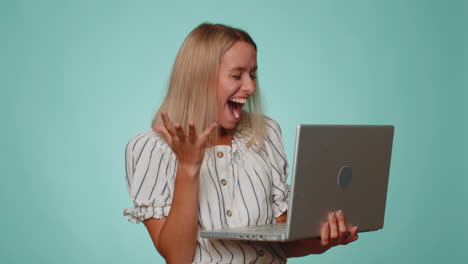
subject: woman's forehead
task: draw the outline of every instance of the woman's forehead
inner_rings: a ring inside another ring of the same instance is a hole
[[[230,70],[256,70],[257,66],[256,52],[254,48],[251,44],[244,42],[237,42],[221,57],[221,66],[226,68]]]

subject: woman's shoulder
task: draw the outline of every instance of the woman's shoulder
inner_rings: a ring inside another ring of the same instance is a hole
[[[265,137],[268,138],[272,139],[273,138],[277,139],[282,137],[282,133],[281,128],[278,122],[274,119],[268,116],[264,116],[265,130]]]
[[[275,120],[267,116],[266,115],[264,119],[265,121],[265,141],[264,141],[266,146],[270,146],[270,148],[266,148],[276,152],[281,152],[281,154],[284,150],[283,143],[283,138],[281,129],[279,123]],[[285,156],[282,153],[281,156]]]
[[[141,150],[158,148],[159,150],[164,152],[170,150],[169,146],[166,143],[162,138],[157,132],[150,128],[144,132],[139,133],[132,137],[127,144],[126,149],[127,152],[136,153],[140,153],[143,151]]]

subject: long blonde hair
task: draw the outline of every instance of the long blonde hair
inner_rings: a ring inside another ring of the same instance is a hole
[[[256,44],[245,31],[219,24],[208,24],[204,23],[195,28],[185,39],[178,53],[173,66],[166,97],[153,118],[152,125],[162,125],[161,112],[167,112],[171,120],[178,123],[187,131],[189,121],[193,121],[199,134],[217,119],[216,93],[218,80],[218,72],[221,59],[225,52],[230,49],[235,42],[242,41],[252,45],[257,50]],[[235,129],[243,131],[243,135],[247,135],[247,147],[257,143],[257,147],[263,146],[265,135],[265,123],[262,112],[258,84],[256,80],[256,92],[250,96],[246,104],[246,111],[241,115],[241,119]],[[218,133],[213,133],[208,140],[208,145],[214,145],[218,138]]]

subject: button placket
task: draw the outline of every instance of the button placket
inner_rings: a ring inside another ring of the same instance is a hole
[[[229,168],[231,168],[230,163],[230,158],[229,151],[226,146],[220,146],[215,153],[216,157],[215,159],[218,174],[217,174],[219,189],[222,193],[224,198],[223,200],[224,202],[223,206],[225,211],[225,218],[227,222],[228,226],[232,224],[232,221],[235,221],[235,218],[233,216],[235,209],[231,207],[233,206],[232,202],[232,194],[230,191],[226,177],[231,174]]]

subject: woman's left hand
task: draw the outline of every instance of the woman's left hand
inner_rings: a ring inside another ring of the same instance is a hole
[[[321,237],[282,243],[281,246],[288,257],[299,257],[311,254],[321,254],[323,253],[332,247],[339,245],[346,245],[358,239],[357,231],[358,227],[357,226],[347,227],[343,213],[340,211],[329,213],[328,218],[326,223],[322,224],[321,231]],[[277,224],[286,222],[287,216],[287,211],[279,217],[275,218]]]
[[[328,221],[322,225],[321,232],[321,245],[327,247],[332,247],[338,245],[345,245],[357,240],[358,236],[357,232],[358,228],[357,226],[350,227],[348,228],[345,222],[344,214],[340,209],[336,212],[331,212],[328,217]]]

